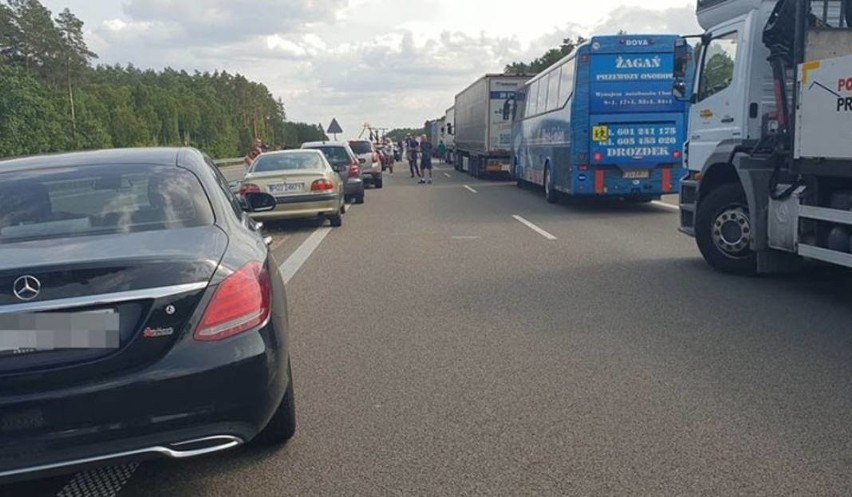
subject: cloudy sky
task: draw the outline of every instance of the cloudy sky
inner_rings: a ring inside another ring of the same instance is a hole
[[[569,36],[614,33],[623,28],[631,33],[699,33],[692,0],[525,0],[521,1],[475,0],[223,0],[41,0],[55,14],[67,7],[84,21],[88,44],[99,56],[99,63],[133,63],[136,67],[159,69],[168,66],[189,71],[222,69],[243,74],[267,85],[273,94],[284,99],[289,119],[326,125],[336,116],[347,136],[357,135],[365,122],[377,127],[419,126],[426,120],[440,116],[452,104],[454,95],[485,72],[499,72],[509,62],[531,60]]]

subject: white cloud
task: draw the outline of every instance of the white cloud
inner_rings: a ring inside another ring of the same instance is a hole
[[[50,9],[59,10],[67,3],[87,24],[87,40],[105,64],[132,62],[137,67],[161,68],[169,66],[190,71],[224,69],[266,84],[275,95],[284,97],[290,119],[327,123],[336,116],[347,133],[357,134],[364,122],[390,127],[420,125],[425,120],[439,115],[452,104],[454,95],[484,73],[499,71],[511,61],[528,61],[559,45],[564,38],[578,35],[609,34],[623,29],[629,32],[688,33],[698,32],[693,0],[610,0],[580,1],[528,0],[503,6],[491,0],[430,0],[427,5],[419,0],[252,0],[128,0],[118,9],[116,0],[42,0]]]

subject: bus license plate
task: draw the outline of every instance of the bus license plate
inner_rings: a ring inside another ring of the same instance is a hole
[[[629,170],[622,172],[622,179],[648,179],[650,176],[650,170]]]

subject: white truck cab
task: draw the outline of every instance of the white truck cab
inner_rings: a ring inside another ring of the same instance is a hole
[[[806,138],[812,150],[829,151],[815,143],[852,143],[852,112],[832,117],[831,126],[822,126],[814,107],[804,96],[802,69],[814,76],[814,64],[829,72],[823,78],[843,78],[841,67],[850,56],[847,68],[852,78],[852,32],[848,28],[852,0],[698,0],[697,13],[699,24],[705,30],[695,51],[693,87],[685,88],[686,75],[676,69],[675,96],[691,101],[687,138],[683,154],[689,173],[682,183],[680,231],[695,237],[703,256],[715,269],[736,273],[774,272],[791,268],[796,254],[852,266],[852,255],[849,250],[851,229],[838,219],[852,219],[852,200],[846,206],[844,199],[852,197],[852,154],[842,147],[830,157],[819,153],[805,158],[794,152]],[[834,220],[806,219],[800,215],[801,206],[831,209],[831,205],[846,207],[840,214],[821,212]],[[852,95],[852,87],[846,95],[832,87],[837,99]],[[827,242],[831,232],[835,242],[846,236],[845,244]],[[684,71],[688,64],[680,60],[676,66]],[[688,57],[688,51],[681,49],[679,57]],[[818,257],[806,245],[818,249]],[[822,250],[838,252],[827,256]]]

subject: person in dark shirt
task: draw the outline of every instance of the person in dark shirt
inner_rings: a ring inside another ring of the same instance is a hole
[[[410,167],[411,177],[415,177],[415,175],[422,178],[421,172],[417,162],[419,145],[416,139],[409,135],[407,142],[407,153]]]

